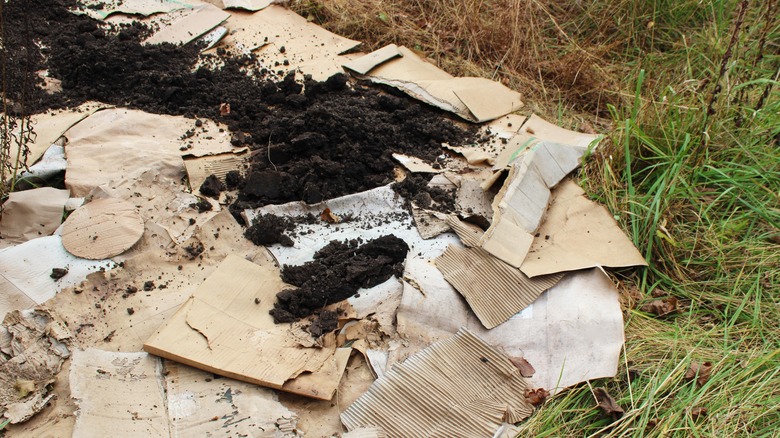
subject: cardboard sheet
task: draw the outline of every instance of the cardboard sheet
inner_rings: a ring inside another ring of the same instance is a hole
[[[393,44],[389,44],[368,54],[366,54],[348,62],[343,65],[346,68],[359,74],[364,75],[377,66],[382,64],[394,58],[404,56],[397,45]]]
[[[221,125],[204,119],[201,128],[195,128],[195,121],[182,117],[150,114],[141,111],[125,109],[111,109],[98,112],[69,129],[65,135],[70,140],[67,148],[68,170],[66,177],[66,185],[74,197],[84,197],[95,187],[115,181],[135,178],[143,172],[152,171],[175,180],[180,179],[184,175],[183,157],[213,155],[232,151],[229,132]],[[187,135],[188,131],[193,132],[192,136]]]
[[[275,0],[223,0],[222,2],[225,9],[242,9],[250,11],[258,11],[263,9],[269,6],[275,2]]]
[[[349,355],[349,349],[336,349],[334,343],[327,342],[322,348],[304,348],[288,335],[289,324],[274,324],[270,312],[277,294],[286,287],[276,270],[255,264],[230,254],[184,304],[171,319],[146,341],[143,348],[148,352],[228,377],[320,399],[330,399],[335,391]]]
[[[393,158],[406,168],[409,171],[413,173],[440,173],[445,169],[439,168],[437,169],[430,164],[419,158],[397,153],[392,153]]]
[[[55,376],[59,372],[64,360],[70,357],[69,345],[71,336],[66,326],[53,314],[45,310],[31,309],[20,311],[16,310],[5,315],[0,331],[0,374],[0,408],[5,418],[15,424],[25,421],[44,408],[53,395],[49,390],[49,385],[55,381]]]
[[[538,237],[534,238],[527,257],[520,268],[525,274],[531,277],[557,272],[570,271],[598,266],[611,267],[646,266],[647,262],[619,226],[606,208],[588,199],[582,189],[575,183],[570,180],[565,180],[554,190],[546,219],[538,230]]]
[[[71,394],[79,408],[76,414],[77,418],[73,433],[73,438],[120,435],[127,436],[170,437],[166,408],[164,388],[161,384],[161,367],[160,360],[145,353],[116,353],[93,349],[74,351],[70,371]]]
[[[405,47],[397,47],[400,56],[395,56],[395,48],[391,47],[382,49],[346,64],[345,67],[356,66],[359,71],[368,71],[364,76],[371,81],[388,85],[399,89],[416,98],[443,109],[454,113],[467,120],[475,122],[483,122],[495,119],[518,110],[523,106],[519,93],[513,91],[501,84],[484,78],[468,77],[456,78],[430,64]],[[368,69],[373,61],[374,67]]]
[[[535,301],[541,293],[556,285],[564,275],[560,274],[541,276],[530,279],[518,269],[508,265],[480,248],[464,248],[451,244],[447,249],[436,261],[436,265],[446,279],[468,302],[471,308],[486,328],[491,329],[506,321]]]
[[[462,329],[455,336],[434,344],[397,365],[376,381],[369,390],[342,414],[342,420],[349,431],[366,426],[379,426],[390,436],[410,436],[491,437],[504,421],[518,422],[530,415],[534,409],[523,396],[528,385],[520,372],[505,355],[466,329]]]
[[[143,42],[143,44],[156,44],[167,43],[184,45],[196,39],[219,25],[228,18],[230,14],[210,4],[205,3],[201,3],[188,10],[185,15],[169,24],[162,27]]]
[[[94,200],[80,207],[71,214],[62,225],[62,243],[66,250],[75,256],[95,260],[109,258],[120,254],[131,248],[142,237],[144,230],[144,224],[143,219],[133,205],[125,201],[115,198],[105,198]]]
[[[434,342],[448,338],[462,327],[467,328],[511,357],[525,358],[537,371],[529,380],[534,388],[540,387],[555,393],[566,387],[591,379],[614,376],[617,371],[618,360],[623,343],[623,322],[618,292],[607,275],[597,269],[569,273],[557,284],[538,298],[535,302],[503,324],[489,330],[485,329],[470,310],[467,304],[447,282],[434,266],[421,260],[407,261],[405,277],[411,282],[405,285],[403,299],[398,311],[398,332],[405,341],[390,350],[388,368]]]
[[[248,153],[227,153],[225,154],[201,157],[192,157],[184,160],[184,162],[190,186],[193,192],[197,192],[207,177],[213,174],[223,180],[228,172],[234,170],[241,170],[247,165],[251,155]]]
[[[16,246],[0,250],[0,315],[5,315],[8,311],[26,309],[45,302],[62,289],[80,283],[91,272],[108,268],[114,264],[110,260],[95,261],[78,258],[67,252],[63,246],[59,236],[49,236],[32,240]],[[57,280],[51,278],[52,268],[67,268],[69,273]]]
[[[276,244],[268,247],[280,264],[299,265],[311,260],[314,253],[330,241],[358,238],[368,240],[391,234],[403,239],[410,247],[409,257],[431,258],[439,255],[451,243],[457,243],[457,236],[450,234],[443,234],[434,239],[424,240],[414,226],[411,217],[402,212],[404,208],[404,201],[389,186],[382,186],[371,190],[311,205],[298,202],[281,205],[270,205],[254,210],[246,210],[245,215],[250,223],[256,215],[267,214],[296,217],[312,214],[318,217],[327,206],[334,214],[344,217],[354,217],[351,221],[333,224],[323,222],[314,224],[298,224],[294,247],[286,247]]]
[[[158,0],[81,0],[82,7],[72,12],[83,14],[97,20],[101,20],[113,14],[117,13],[147,16],[158,13],[165,13],[184,8],[189,8],[193,7],[180,1]]]
[[[4,204],[0,218],[0,235],[4,239],[16,243],[21,243],[39,237],[51,235],[60,225],[63,216],[65,203],[69,197],[69,191],[46,187],[11,193]]]

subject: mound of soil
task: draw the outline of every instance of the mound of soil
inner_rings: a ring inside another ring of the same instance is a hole
[[[294,241],[286,234],[296,228],[296,224],[292,219],[269,214],[257,216],[250,226],[245,230],[245,236],[256,245],[270,245],[278,243],[288,247],[293,246]]]
[[[409,248],[404,241],[394,236],[386,235],[361,245],[357,241],[341,242],[331,242],[315,254],[314,260],[300,266],[285,266],[282,272],[282,277],[284,281],[299,288],[280,292],[277,296],[277,301],[270,313],[276,323],[291,322],[312,314],[319,309],[329,304],[344,300],[355,294],[358,289],[376,286],[395,275],[400,277],[403,271],[403,264]]]

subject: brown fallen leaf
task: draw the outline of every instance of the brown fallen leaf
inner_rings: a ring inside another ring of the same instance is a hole
[[[547,397],[549,397],[550,393],[542,388],[539,388],[534,390],[526,389],[525,396],[528,400],[528,402],[534,406],[539,406],[545,402]]]
[[[669,293],[661,289],[657,288],[656,288],[652,290],[651,295],[655,298],[659,298],[670,295],[669,294]]]
[[[655,300],[650,303],[646,304],[641,307],[641,310],[645,312],[651,313],[659,317],[668,315],[675,312],[678,308],[678,299],[674,297],[670,297],[662,300]]]
[[[695,407],[691,409],[690,408],[690,413],[691,417],[695,420],[699,418],[707,415],[708,409],[703,407]]]
[[[510,361],[519,369],[522,376],[526,378],[529,378],[533,376],[535,372],[535,368],[524,358],[520,357],[516,358],[514,357],[510,357]]]
[[[609,394],[605,388],[595,388],[593,391],[594,395],[598,401],[598,407],[601,408],[604,413],[612,417],[613,421],[619,419],[624,414],[624,410],[619,406],[613,397]]]
[[[780,245],[780,234],[776,234],[776,235],[771,236],[768,238],[769,242]]]
[[[712,366],[711,362],[697,363],[699,362],[691,362],[691,364],[685,375],[685,379],[689,381],[695,378],[697,383],[700,387],[707,383],[711,376]]]
[[[332,212],[329,208],[325,208],[321,213],[320,215],[320,219],[325,222],[332,223],[337,223],[341,222],[341,218],[333,213]]]

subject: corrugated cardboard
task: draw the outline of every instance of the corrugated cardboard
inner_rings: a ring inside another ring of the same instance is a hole
[[[51,235],[61,223],[65,204],[69,196],[69,190],[61,190],[49,187],[43,187],[19,192],[12,192],[4,203],[0,217],[0,235],[3,239],[16,243],[20,243],[39,237]]]
[[[349,355],[349,349],[337,350],[334,345],[318,348],[303,348],[287,335],[288,324],[274,324],[269,312],[278,293],[286,287],[275,270],[254,264],[236,256],[229,255],[219,267],[193,294],[170,320],[145,342],[144,349],[151,353],[232,378],[320,399],[330,399],[338,386],[338,382],[346,364],[343,354]]]
[[[542,387],[553,393],[572,385],[591,379],[614,376],[617,371],[618,360],[623,343],[623,322],[618,292],[608,276],[598,269],[569,273],[560,282],[540,296],[535,302],[503,324],[489,330],[485,329],[458,294],[435,267],[424,261],[414,260],[407,261],[405,277],[410,281],[405,285],[402,301],[397,314],[398,332],[405,341],[392,347],[388,359],[388,368],[433,343],[450,337],[462,327],[467,328],[511,357],[524,358],[537,370],[529,380],[534,388]]]
[[[221,24],[230,16],[230,14],[210,4],[203,3],[195,6],[191,9],[187,11],[185,15],[169,24],[162,27],[143,42],[143,44],[159,44],[163,43],[180,44],[184,45],[192,41]]]
[[[118,353],[92,349],[74,351],[70,371],[71,394],[79,408],[76,414],[77,418],[73,433],[74,438],[86,438],[98,436],[123,436],[170,437],[169,422],[167,417],[164,387],[161,383],[161,365],[159,359],[144,353]]]
[[[16,310],[5,315],[0,331],[0,374],[0,409],[6,419],[15,424],[25,421],[44,408],[53,395],[49,389],[66,358],[70,357],[69,345],[71,336],[67,327],[50,311],[39,309]],[[27,394],[20,394],[19,385],[20,381],[26,381]]]
[[[476,225],[459,220],[456,216],[453,215],[448,217],[448,223],[453,231],[457,234],[463,245],[469,248],[478,247],[480,239],[484,233],[484,231]]]
[[[418,207],[412,202],[412,213],[416,229],[423,239],[429,239],[451,230],[447,222],[447,215],[438,211],[425,209]]]
[[[343,434],[341,438],[389,438],[387,434],[380,427],[372,426],[368,426],[366,427],[361,427],[349,432]]]
[[[246,148],[240,152],[201,157],[194,157],[185,159],[184,163],[191,189],[196,193],[208,176],[215,175],[223,181],[227,173],[234,170],[241,170],[248,162],[250,158],[250,154],[246,153]]]
[[[92,271],[109,268],[112,263],[108,260],[95,261],[78,258],[66,251],[62,244],[60,236],[49,236],[32,240],[0,251],[0,315],[13,310],[27,309],[48,300],[61,290],[79,283]],[[50,277],[53,268],[68,268],[68,274],[57,281]]]
[[[570,271],[598,266],[611,267],[646,266],[646,261],[618,225],[611,214],[602,206],[588,199],[582,189],[571,180],[565,180],[554,189],[546,219],[538,230],[525,260],[520,268],[525,274],[532,277],[557,272]]]
[[[400,57],[395,55],[395,47],[381,49],[349,63],[345,66],[354,66],[361,71],[367,71],[365,77],[369,80],[398,88],[416,98],[443,109],[454,113],[467,120],[481,122],[492,120],[520,109],[523,104],[518,93],[511,90],[501,84],[484,78],[467,77],[455,78],[417,56],[414,52],[404,47],[396,47]],[[373,62],[375,67],[369,68]]]
[[[111,109],[97,112],[68,130],[65,135],[70,140],[67,148],[68,170],[66,174],[66,184],[74,197],[83,197],[96,187],[115,181],[135,178],[144,172],[153,171],[174,180],[180,180],[184,173],[182,157],[213,155],[233,151],[234,147],[230,143],[230,134],[224,126],[207,120],[202,120],[202,126],[196,128],[194,120],[183,117],[151,114],[136,110],[124,109]],[[193,131],[194,135],[187,137],[187,131]]]
[[[114,198],[105,198],[94,200],[80,207],[71,214],[62,225],[62,243],[66,250],[75,256],[95,260],[109,258],[124,252],[133,246],[141,237],[144,231],[144,221],[134,206],[126,201]]]
[[[390,436],[398,437],[407,436],[492,437],[503,421],[518,422],[530,415],[534,409],[526,400],[524,394],[527,384],[520,372],[505,355],[466,329],[462,329],[455,336],[432,345],[391,369],[371,386],[368,391],[347,409],[340,417],[348,430],[369,426],[379,426]]]
[[[517,269],[505,263],[479,248],[464,248],[451,244],[444,253],[436,259],[436,265],[446,279],[468,302],[471,308],[486,328],[491,329],[506,321],[535,301],[541,293],[555,285],[564,275],[558,274],[539,276],[531,279]]]

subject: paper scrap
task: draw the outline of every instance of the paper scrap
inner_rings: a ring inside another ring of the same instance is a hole
[[[184,45],[196,39],[202,35],[218,26],[228,18],[230,14],[208,3],[204,3],[196,5],[185,15],[172,23],[163,27],[148,38],[142,44],[156,44],[167,43]]]
[[[14,424],[25,421],[44,408],[53,395],[49,391],[48,386],[54,382],[64,360],[70,357],[69,345],[71,336],[66,326],[59,321],[55,315],[45,310],[37,309],[16,310],[6,314],[0,329],[0,365],[0,402],[4,417]]]
[[[109,258],[124,252],[133,246],[142,237],[144,230],[144,221],[133,205],[125,201],[114,198],[105,198],[94,200],[80,207],[71,214],[62,225],[62,243],[66,250],[75,256],[95,260]]]
[[[504,323],[490,330],[485,329],[458,294],[434,266],[424,261],[411,259],[407,261],[405,277],[416,285],[405,284],[402,301],[397,314],[398,332],[406,342],[391,348],[387,366],[392,366],[432,343],[445,339],[465,327],[509,356],[526,359],[536,370],[530,381],[534,388],[543,388],[554,394],[562,389],[587,380],[615,376],[623,342],[623,321],[618,292],[609,277],[598,269],[568,273],[560,282],[544,293],[530,306]]]
[[[520,268],[527,275],[531,277],[557,272],[570,271],[598,266],[609,267],[647,266],[647,262],[621,229],[611,214],[602,206],[588,199],[582,189],[571,180],[565,180],[554,189],[546,219],[537,231],[538,235],[532,242],[528,254]]]
[[[539,276],[531,279],[517,269],[505,263],[479,248],[464,248],[451,244],[440,257],[436,259],[436,265],[446,279],[468,302],[471,308],[486,328],[491,329],[506,321],[535,301],[541,293],[556,285],[564,275],[558,274]]]
[[[66,251],[59,236],[49,236],[32,240],[0,251],[0,315],[13,310],[27,309],[51,299],[61,290],[82,282],[89,273],[102,269],[110,268],[113,264],[110,260],[95,261],[78,258]],[[59,279],[53,279],[51,275],[54,268],[67,269],[67,274]]]
[[[504,421],[512,423],[521,421],[533,412],[533,407],[526,401],[524,394],[527,384],[520,372],[505,355],[466,329],[461,329],[455,336],[432,345],[397,365],[376,381],[363,396],[350,406],[340,417],[349,431],[366,426],[379,426],[390,436],[417,436],[421,434],[432,436],[492,436]]]
[[[74,351],[70,371],[71,394],[79,408],[76,414],[77,418],[73,433],[73,438],[116,435],[118,433],[129,436],[164,437],[170,436],[163,385],[161,385],[161,367],[160,360],[145,353],[118,353],[92,349]]]
[[[523,104],[518,93],[499,83],[484,78],[468,77],[453,77],[417,56],[414,52],[404,47],[397,47],[400,57],[392,56],[388,58],[387,54],[393,54],[393,47],[380,49],[381,53],[373,52],[346,65],[357,65],[360,70],[369,70],[364,76],[371,81],[395,87],[418,99],[440,108],[454,113],[467,120],[475,122],[485,122],[519,110]],[[368,69],[373,62],[373,68]]]
[[[256,264],[230,254],[194,293],[171,319],[146,341],[144,348],[147,352],[228,377],[320,399],[330,399],[334,394],[351,349],[336,349],[334,343],[320,348],[303,348],[287,335],[288,324],[274,324],[270,312],[277,294],[286,287],[276,270]]]
[[[39,237],[51,235],[62,222],[65,204],[69,196],[69,190],[61,190],[49,187],[43,187],[19,192],[12,192],[4,203],[0,217],[0,236],[4,239],[17,243],[23,242]]]

